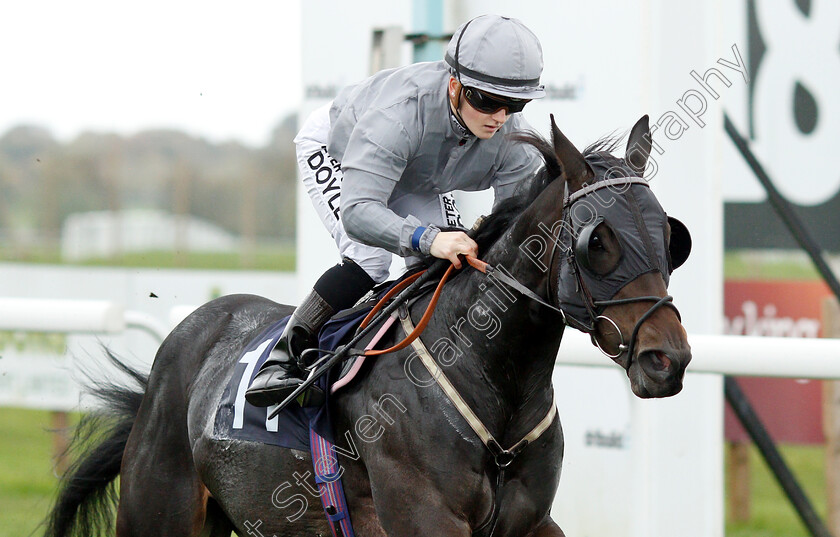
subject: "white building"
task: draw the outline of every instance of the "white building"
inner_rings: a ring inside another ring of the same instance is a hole
[[[237,247],[234,235],[206,221],[190,216],[178,216],[156,210],[132,210],[122,212],[98,211],[70,215],[63,224],[61,246],[63,260],[73,261],[97,257],[110,257],[116,254],[129,252],[181,250],[187,251],[222,252],[232,251]]]

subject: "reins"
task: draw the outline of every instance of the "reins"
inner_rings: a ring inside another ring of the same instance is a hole
[[[494,277],[525,296],[560,315],[565,325],[567,320],[563,310],[549,303],[513,277],[481,260],[470,256],[466,256],[467,262],[476,269],[490,277]]]
[[[377,350],[371,349],[365,350],[362,354],[365,356],[376,356],[393,352],[403,349],[412,343],[426,328],[433,314],[444,285],[455,268],[454,265],[450,265],[445,272],[437,286],[433,295],[420,321],[407,336],[407,337],[395,345],[386,349]],[[426,271],[422,271],[405,279],[388,292],[374,307],[363,320],[360,327],[362,329],[366,328],[369,323],[392,297],[407,287],[422,275]]]
[[[475,269],[489,277],[495,278],[534,301],[560,315],[564,325],[567,320],[563,310],[547,302],[520,282],[514,278],[484,261],[472,256],[465,256],[466,262]],[[433,314],[444,285],[455,269],[455,265],[450,265],[440,280],[428,305],[421,319],[406,337],[394,346],[380,350],[368,349],[360,354],[366,356],[377,356],[401,350],[411,344],[426,328]],[[360,324],[360,329],[366,328],[388,301],[420,277],[426,271],[422,271],[407,278],[396,285],[381,298]]]

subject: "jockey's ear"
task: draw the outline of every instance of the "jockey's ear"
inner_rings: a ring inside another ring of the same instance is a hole
[[[451,99],[457,96],[461,89],[461,85],[454,76],[450,76],[448,84],[448,92]]]
[[[561,178],[565,181],[568,186],[568,194],[577,190],[594,178],[594,173],[586,161],[583,156],[558,128],[553,114],[551,114],[552,140],[555,153],[562,167]]]
[[[652,146],[652,141],[649,129],[649,119],[647,115],[643,115],[633,127],[630,134],[625,152],[625,161],[635,172],[642,176],[645,170]]]

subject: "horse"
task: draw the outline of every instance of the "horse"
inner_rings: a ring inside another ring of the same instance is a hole
[[[691,353],[679,314],[667,292],[668,275],[687,258],[686,232],[677,220],[667,217],[642,177],[651,146],[647,115],[632,128],[623,159],[611,155],[619,142],[606,138],[581,152],[559,131],[552,115],[550,143],[533,133],[520,135],[524,150],[536,150],[546,163],[519,194],[501,203],[478,227],[475,235],[483,261],[496,268],[497,279],[465,266],[448,282],[420,339],[430,346],[438,366],[494,442],[483,441],[444,390],[419,368],[414,347],[369,359],[362,378],[336,393],[331,402],[346,501],[355,533],[362,536],[471,535],[559,537],[565,535],[549,513],[559,481],[564,446],[561,424],[554,410],[552,373],[566,324],[590,333],[593,342],[625,370],[633,393],[640,397],[668,397],[680,392]],[[160,345],[148,377],[119,364],[138,382],[137,388],[109,385],[97,389],[112,411],[111,429],[99,429],[100,441],[87,444],[67,474],[46,524],[46,536],[97,535],[115,530],[118,537],[263,535],[268,536],[327,535],[330,531],[313,481],[311,454],[255,442],[218,437],[213,430],[214,414],[234,365],[244,346],[270,323],[290,314],[294,308],[252,295],[227,295],[204,304],[180,323]],[[432,299],[425,293],[405,306],[401,314],[415,320]],[[381,342],[388,346],[404,336],[394,329]]]

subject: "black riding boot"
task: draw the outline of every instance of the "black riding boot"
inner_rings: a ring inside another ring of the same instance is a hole
[[[374,282],[363,269],[351,260],[345,259],[343,263],[334,266],[324,273],[315,284],[314,289],[294,312],[277,344],[245,393],[246,400],[254,406],[265,407],[280,403],[300,385],[306,375],[303,369],[310,366],[318,357],[315,351],[301,356],[304,350],[317,347],[317,334],[322,326],[335,312],[351,307],[374,286]],[[317,406],[323,403],[324,394],[314,385],[297,400],[303,406]]]
[[[277,343],[246,392],[245,396],[247,401],[254,406],[265,407],[282,402],[287,396],[293,392],[306,376],[304,369],[317,359],[317,352],[312,352],[302,356],[304,350],[317,347],[317,332],[323,324],[334,312],[327,302],[314,290],[304,300],[293,313]],[[309,395],[300,401],[301,406],[317,406],[323,402],[323,395],[318,388],[313,386],[304,396]]]

